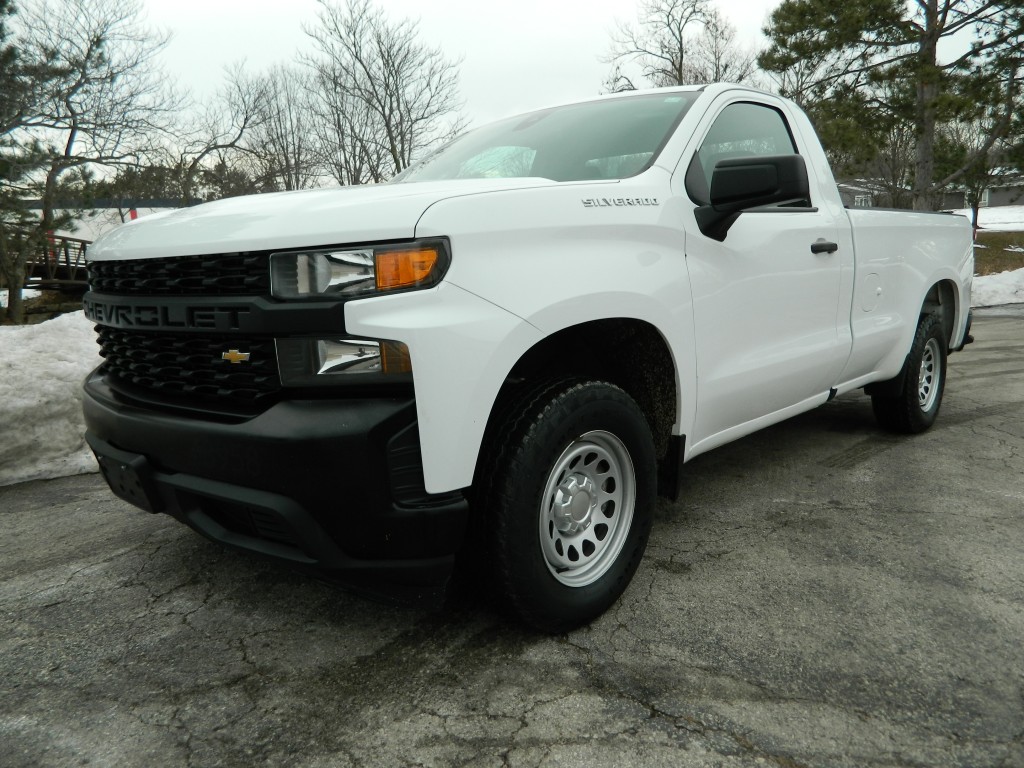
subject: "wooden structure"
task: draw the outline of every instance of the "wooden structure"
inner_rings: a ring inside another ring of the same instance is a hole
[[[66,236],[51,235],[47,237],[45,242],[29,259],[26,265],[26,288],[83,292],[87,286],[87,273],[85,261],[85,254],[90,241]]]

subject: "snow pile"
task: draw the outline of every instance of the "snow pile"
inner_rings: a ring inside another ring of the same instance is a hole
[[[93,325],[80,310],[37,325],[19,326],[0,326],[0,379],[3,388],[0,397],[0,485],[97,471],[96,463],[84,440],[84,424],[81,409],[81,384],[87,373],[100,363]]]
[[[972,289],[972,307],[986,307],[1018,303],[1024,303],[1024,268],[1016,270],[974,278]]]
[[[973,281],[972,300],[972,307],[988,307],[1007,304],[1024,303],[1024,268],[994,275],[975,277]],[[1011,205],[1007,206],[988,207],[979,209],[979,226],[983,229],[991,231],[1024,231],[1024,205]],[[971,212],[968,208],[952,212],[971,219]],[[1011,246],[1004,250],[1014,252],[1022,249]],[[986,247],[975,244],[976,248]]]

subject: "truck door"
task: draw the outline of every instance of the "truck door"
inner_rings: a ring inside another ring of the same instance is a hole
[[[849,354],[849,309],[839,310],[842,265],[852,266],[853,248],[848,223],[839,221],[836,206],[811,199],[770,209],[740,214],[722,243],[703,234],[689,210],[684,215],[685,247],[692,292],[698,375],[697,410],[692,446],[707,440],[706,449],[826,399]],[[683,158],[685,194],[696,204],[707,203],[712,171],[717,161],[743,156],[801,154],[783,109],[750,101],[733,101],[717,112],[692,156]],[[811,177],[811,197],[819,188]]]

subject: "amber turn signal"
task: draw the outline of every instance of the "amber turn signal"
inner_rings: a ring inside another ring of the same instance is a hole
[[[438,248],[434,247],[424,247],[415,249],[378,252],[376,256],[376,286],[378,290],[415,287],[428,279],[439,258]]]
[[[410,351],[404,343],[392,341],[382,341],[380,347],[382,372],[389,375],[411,373],[412,369]]]

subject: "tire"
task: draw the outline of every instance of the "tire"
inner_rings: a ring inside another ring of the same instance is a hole
[[[625,590],[640,563],[650,531],[656,494],[655,452],[651,430],[640,408],[625,392],[610,383],[561,381],[540,387],[513,407],[492,440],[500,446],[478,477],[474,493],[478,514],[484,521],[498,594],[515,616],[542,632],[563,632],[590,622],[610,607]]]
[[[946,377],[947,345],[941,316],[933,313],[920,317],[911,350],[907,357],[900,375],[903,383],[898,394],[888,396],[872,395],[873,410],[879,425],[890,431],[910,434],[923,432],[932,426],[940,409]]]

